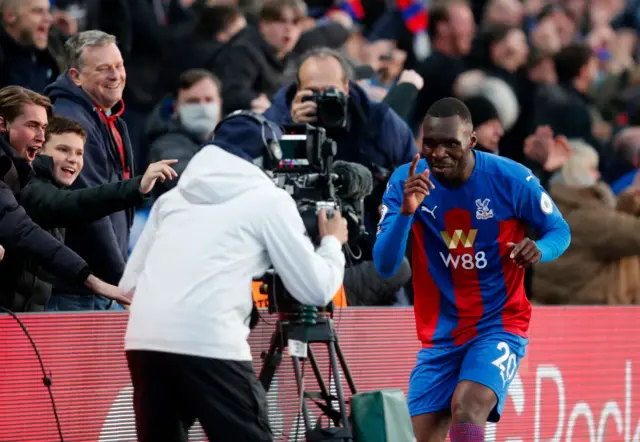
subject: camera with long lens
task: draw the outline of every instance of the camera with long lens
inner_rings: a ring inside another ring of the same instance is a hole
[[[348,95],[347,95],[335,88],[331,87],[326,89],[321,92],[305,97],[302,101],[314,101],[317,105],[317,125],[327,129],[345,129],[348,125]]]
[[[338,150],[335,141],[327,137],[325,128],[312,126],[307,124],[293,124],[283,126],[283,134],[280,140],[281,160],[270,171],[276,185],[286,190],[294,199],[308,235],[314,244],[319,245],[321,240],[318,224],[318,213],[324,209],[328,218],[332,217],[335,210],[339,210],[342,215],[347,221],[350,242],[358,241],[366,236],[364,200],[371,192],[373,187],[371,172],[364,166],[354,163],[333,160]],[[263,285],[262,292],[268,296],[269,312],[273,313],[278,309],[280,313],[294,313],[295,307],[299,305],[286,291],[277,274],[269,273],[262,278]]]

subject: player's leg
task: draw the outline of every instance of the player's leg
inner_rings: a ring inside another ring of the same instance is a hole
[[[445,442],[449,429],[451,421],[451,413],[449,409],[438,412],[428,413],[412,416],[412,422],[414,433],[418,442]]]
[[[138,442],[187,442],[187,432],[183,425],[182,418],[183,413],[174,386],[167,369],[168,362],[163,359],[163,353],[143,351],[127,351],[127,358],[134,391],[133,397],[137,436]]]
[[[484,427],[486,422],[498,422],[507,396],[509,386],[517,371],[520,361],[525,354],[527,340],[509,333],[495,333],[489,336],[478,338],[469,344],[463,360],[458,384],[452,400],[452,423],[450,434],[451,442],[469,442],[484,441]]]
[[[416,365],[411,373],[408,394],[408,405],[417,442],[445,442],[450,422],[450,405],[452,396],[458,382],[463,353],[462,349],[458,348],[442,349],[428,349],[424,348],[418,353]]]
[[[464,380],[457,385],[452,401],[452,424],[450,429],[450,433],[451,442],[484,442],[484,427],[490,413],[497,404],[497,397],[493,390],[481,384],[472,381]]]

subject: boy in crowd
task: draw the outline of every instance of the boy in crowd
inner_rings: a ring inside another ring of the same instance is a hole
[[[151,191],[158,180],[162,181],[174,179],[178,174],[170,167],[178,160],[166,160],[157,162],[150,165],[144,175],[117,183],[108,184],[75,190],[68,190],[80,173],[83,167],[84,146],[87,134],[81,124],[74,120],[59,116],[55,116],[48,120],[42,150],[32,163],[35,176],[21,192],[20,203],[33,220],[60,240],[64,242],[64,228],[76,224],[91,222],[119,211],[134,207],[142,203]],[[31,311],[52,310],[96,310],[96,304],[110,301],[98,296],[77,296],[52,294],[51,279],[37,265],[29,265],[18,288],[18,296],[22,296],[26,309]],[[111,308],[118,307],[112,303]]]

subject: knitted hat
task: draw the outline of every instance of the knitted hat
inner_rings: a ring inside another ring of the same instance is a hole
[[[491,101],[487,98],[481,95],[477,95],[468,98],[464,100],[464,104],[468,107],[472,117],[472,123],[475,129],[476,128],[490,120],[500,120],[497,110]]]
[[[274,130],[271,130],[265,125],[260,124],[256,119],[243,115],[222,120],[215,129],[214,136],[212,143],[226,151],[249,161],[265,156],[265,141],[268,143],[274,139],[274,136],[279,139],[282,135],[282,131],[275,123],[269,122],[269,126]]]

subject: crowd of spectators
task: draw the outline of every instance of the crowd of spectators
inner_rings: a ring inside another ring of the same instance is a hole
[[[640,301],[640,75],[638,36],[640,31],[640,3],[636,0],[55,0],[0,0],[0,304],[15,311],[120,310],[126,302],[116,289],[132,246],[153,200],[173,188],[192,157],[210,141],[214,126],[232,110],[250,109],[279,124],[295,123],[323,124],[312,95],[332,90],[348,98],[348,119],[326,129],[339,148],[336,159],[359,163],[371,170],[375,189],[365,202],[368,237],[357,243],[358,257],[346,270],[345,289],[349,305],[407,305],[413,303],[408,260],[393,281],[380,278],[370,260],[385,182],[396,167],[409,161],[419,151],[421,122],[432,103],[447,96],[459,97],[471,109],[479,149],[526,164],[541,180],[572,228],[572,245],[559,260],[538,265],[526,275],[529,299],[539,304],[634,304]]]

